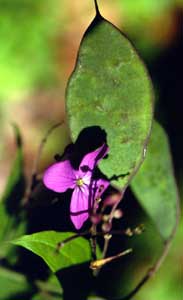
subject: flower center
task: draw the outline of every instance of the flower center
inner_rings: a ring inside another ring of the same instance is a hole
[[[84,183],[82,178],[80,178],[76,180],[76,185],[80,187],[80,185],[81,187]]]

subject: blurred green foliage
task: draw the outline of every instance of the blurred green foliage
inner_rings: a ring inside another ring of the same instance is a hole
[[[183,6],[183,0],[123,0],[116,0],[118,5],[121,12],[122,27],[128,35],[139,50],[142,55],[148,60],[154,60],[156,56],[166,45],[171,37],[172,32],[174,24],[171,23],[174,22],[174,13],[176,13],[176,9]]]
[[[0,267],[0,288],[1,286],[0,299],[3,300],[8,300],[13,298],[11,297],[15,297],[18,295],[22,295],[29,290],[29,285],[26,279],[23,275],[9,270],[5,268]]]
[[[0,0],[0,67],[1,71],[0,76],[0,100],[18,97],[22,93],[29,92],[34,88],[44,88],[52,86],[56,79],[55,64],[56,66],[56,45],[55,41],[58,28],[58,20],[61,18],[64,11],[61,3],[57,0],[51,1],[35,0]],[[56,10],[59,3],[60,10]]]
[[[128,16],[128,20],[130,24],[131,23],[141,24],[141,26],[150,19],[152,19],[163,13],[163,15],[168,8],[169,10],[174,3],[175,5],[175,1],[173,0],[136,0],[135,2],[132,0],[126,0],[120,1],[122,0],[117,0],[119,3],[124,14]]]
[[[183,222],[181,222],[173,243],[171,250],[167,258],[159,271],[156,275],[148,284],[144,286],[140,292],[135,298],[138,300],[146,299],[151,300],[159,299],[157,300],[182,300],[183,290],[182,280],[183,280],[182,256],[182,246],[183,226]]]

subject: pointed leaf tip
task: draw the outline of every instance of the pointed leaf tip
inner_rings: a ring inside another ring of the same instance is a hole
[[[96,13],[96,16],[99,16],[100,14],[99,8],[97,0],[94,0],[95,9]]]
[[[52,231],[44,231],[29,235],[25,235],[21,237],[16,240],[12,241],[13,244],[21,246],[31,251],[42,258],[53,272],[57,272],[61,269],[90,261],[91,257],[91,252],[89,243],[85,238],[80,237],[67,243],[61,248],[59,252],[56,251],[58,244],[68,238],[74,235],[76,233],[68,232],[64,232],[64,233]]]

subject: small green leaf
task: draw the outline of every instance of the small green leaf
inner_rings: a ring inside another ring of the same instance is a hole
[[[152,85],[146,69],[131,43],[119,30],[110,23],[98,15],[85,33],[80,47],[75,69],[68,84],[67,91],[67,107],[68,119],[72,138],[74,142],[83,128],[91,126],[99,126],[107,132],[107,140],[110,150],[108,158],[100,162],[100,168],[102,172],[110,178],[115,175],[119,176],[126,174],[126,176],[122,176],[117,180],[111,181],[122,189],[127,184],[143,160],[143,149],[145,148],[150,132],[152,120],[152,113],[153,99]]]
[[[63,268],[69,267],[73,265],[80,264],[89,261],[91,258],[91,252],[89,243],[85,238],[79,237],[67,243],[60,250],[58,254],[56,250],[58,243],[75,234],[71,232],[64,233],[52,231],[45,231],[29,235],[25,235],[12,242],[15,244],[23,247],[33,252],[42,258],[47,264],[53,272],[56,272]]]
[[[140,169],[134,178],[132,182],[131,186],[137,198],[148,214],[152,219],[155,223],[163,239],[166,240],[170,238],[174,231],[177,223],[178,213],[178,193],[173,171],[171,155],[167,135],[158,123],[154,122],[152,133],[147,151],[147,156],[145,160]]]

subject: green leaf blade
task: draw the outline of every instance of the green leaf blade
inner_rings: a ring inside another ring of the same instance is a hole
[[[0,218],[1,222],[0,231],[0,241],[5,242],[8,240],[12,239],[25,232],[25,220],[24,215],[22,212],[21,201],[25,191],[25,187],[24,164],[23,156],[22,141],[20,131],[17,125],[13,124],[14,134],[15,135],[16,147],[17,147],[14,160],[11,169],[6,185],[5,190],[0,200]],[[0,258],[5,257],[8,253],[11,247],[11,246],[4,243],[0,250]]]
[[[90,248],[89,243],[85,238],[80,237],[67,243],[60,249],[59,253],[56,251],[58,243],[75,234],[70,232],[64,233],[52,231],[42,231],[44,232],[35,233],[30,235],[26,235],[12,242],[15,244],[23,247],[31,251],[41,257],[47,264],[53,272],[56,272],[63,268],[71,267],[69,266],[79,264],[89,261],[91,258],[91,252]]]
[[[147,156],[145,160],[140,169],[134,178],[131,184],[132,189],[140,203],[155,223],[158,229],[160,234],[165,241],[169,239],[172,235],[176,227],[178,216],[178,193],[173,171],[172,162],[169,144],[168,139],[164,131],[158,123],[154,122],[152,133],[147,151]]]
[[[143,159],[143,150],[146,145],[150,132],[151,128],[153,105],[152,86],[145,67],[131,44],[125,36],[116,28],[104,19],[93,22],[84,36],[81,44],[75,69],[70,79],[67,89],[67,110],[72,139],[75,141],[78,135],[83,128],[91,126],[99,126],[107,132],[107,140],[110,150],[108,159],[104,160],[100,163],[100,169],[110,178],[115,175],[129,174],[123,178],[121,177],[118,181],[114,179],[114,184],[122,188],[129,182],[129,180],[141,163]]]

